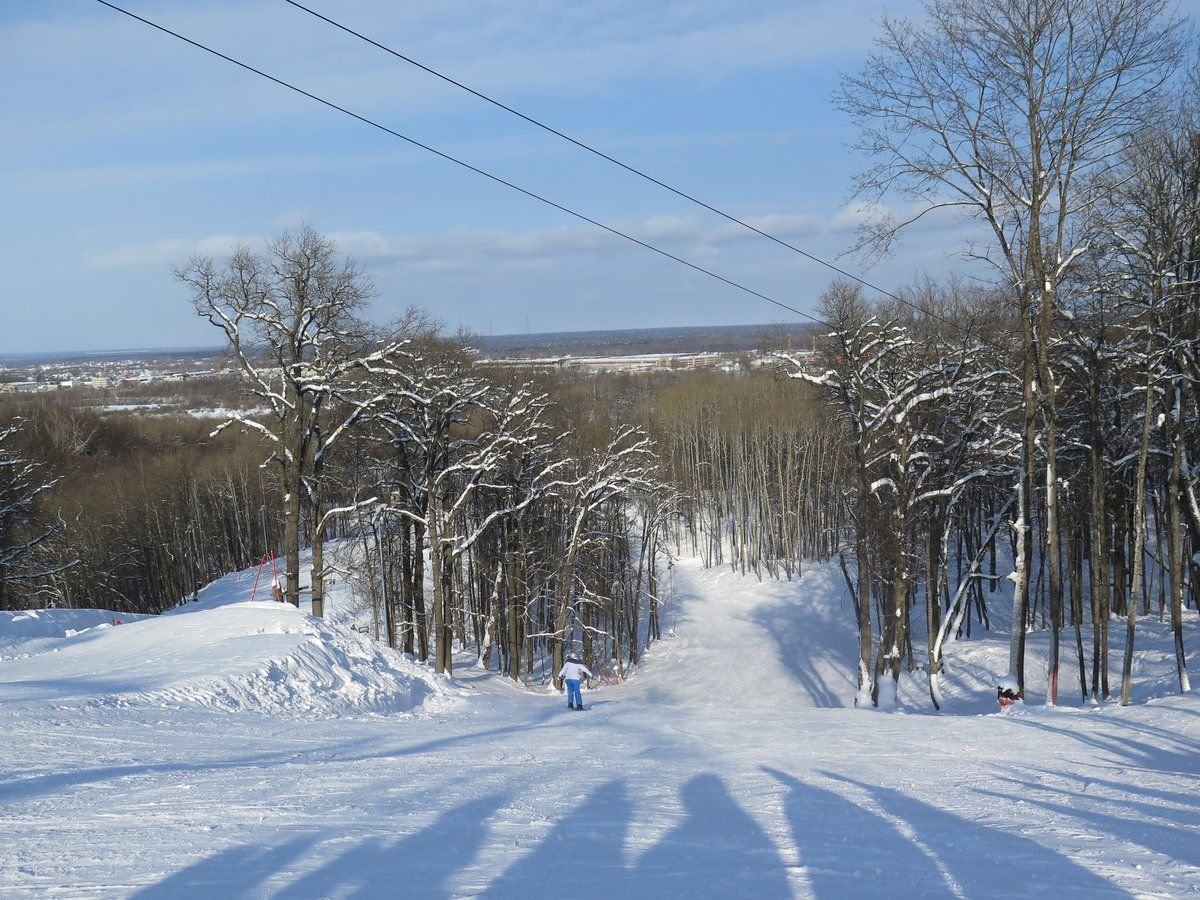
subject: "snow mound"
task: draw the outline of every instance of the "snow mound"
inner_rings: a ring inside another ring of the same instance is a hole
[[[284,577],[282,559],[272,563],[264,560],[261,564],[228,573],[201,588],[193,595],[162,615],[169,616],[221,608],[250,601],[267,601],[273,599],[272,590],[276,575],[282,585]],[[369,604],[364,605],[361,596],[356,596],[355,583],[358,579],[332,573],[326,578],[323,620],[338,625],[350,626],[369,618]],[[335,563],[340,570],[357,572],[363,568],[361,560],[362,547],[352,539],[328,541],[325,549],[327,562]],[[302,612],[311,613],[311,597],[305,576],[300,586],[299,607]],[[300,570],[307,575],[311,567],[311,549],[304,549],[300,556]]]
[[[69,635],[38,654],[0,662],[0,703],[104,706],[111,708],[152,707],[206,708],[308,717],[411,712],[432,699],[448,699],[455,692],[421,667],[363,635],[307,616],[289,605],[270,602],[247,602],[159,617],[150,617],[116,626],[106,622],[80,634]]]
[[[101,609],[38,609],[17,611],[0,611],[0,660],[31,656],[52,650],[64,639],[99,627],[144,619],[148,616],[122,613]]]

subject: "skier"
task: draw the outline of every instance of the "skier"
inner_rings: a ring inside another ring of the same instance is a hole
[[[590,678],[594,676],[578,658],[570,655],[566,660],[558,676],[564,679],[567,687],[568,699],[568,708],[575,709],[582,711],[584,707],[582,701],[580,686],[581,677]]]
[[[1007,675],[997,680],[997,698],[999,707],[1001,711],[1005,710],[1015,703],[1024,699],[1017,680],[1011,676]]]

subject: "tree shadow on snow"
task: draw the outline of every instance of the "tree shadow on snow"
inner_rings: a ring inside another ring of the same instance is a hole
[[[719,779],[712,774],[694,776],[681,790],[685,818],[633,863],[626,862],[624,845],[633,810],[625,782],[613,780],[596,789],[576,810],[559,822],[535,851],[509,868],[488,889],[483,896],[497,900],[559,894],[579,900],[680,897],[699,898],[753,897],[768,900],[793,896],[777,849],[756,822],[735,803]]]
[[[853,677],[857,669],[856,645],[850,642],[841,647],[842,652],[836,652],[839,645],[827,646],[813,639],[813,634],[825,635],[836,632],[828,609],[807,607],[795,597],[762,607],[753,614],[751,621],[765,630],[776,641],[779,659],[817,708],[841,708],[849,705],[857,689]],[[830,673],[836,680],[831,683],[821,672]]]
[[[453,875],[472,864],[484,842],[486,821],[505,801],[499,794],[472,801],[446,812],[424,829],[395,842],[379,836],[368,837],[272,895],[279,900],[304,900],[308,898],[336,896],[341,898],[408,897],[434,898],[450,896]]]
[[[224,759],[207,760],[200,762],[166,761],[154,763],[112,765],[98,768],[41,774],[13,779],[0,784],[0,802],[11,803],[55,793],[75,786],[110,783],[122,778],[174,774],[202,774],[209,775],[230,770],[268,768],[295,762],[300,754],[296,749],[286,749]],[[318,752],[307,747],[306,752]]]
[[[310,850],[317,841],[316,835],[306,835],[294,838],[278,846],[245,845],[231,848],[204,859],[133,895],[138,900],[208,900],[212,898],[237,898],[251,896],[261,896],[267,893],[264,884],[270,877],[291,864]]]
[[[1015,725],[1049,732],[1071,738],[1137,766],[1170,775],[1182,775],[1195,777],[1200,770],[1200,743],[1178,732],[1145,723],[1125,720],[1111,716],[1105,718],[1103,724],[1123,733],[1109,733],[1057,726],[1039,717],[1020,717],[1007,719]]]
[[[785,809],[808,881],[816,898],[853,898],[891,900],[902,895],[938,898],[955,896],[935,863],[924,854],[887,819],[834,792],[805,783],[780,771],[763,766],[764,771],[791,789],[785,800]]]
[[[294,898],[446,897],[451,895],[450,881],[457,872],[471,865],[485,839],[485,820],[503,804],[503,798],[497,795],[475,800],[447,812],[426,828],[396,841],[375,834],[354,842],[349,848],[281,888],[276,886],[283,872],[305,869],[304,859],[317,853],[327,839],[317,833],[294,838],[277,847],[245,845],[229,849],[201,860],[135,895],[140,900],[164,900],[255,897]]]
[[[858,787],[874,798],[885,812],[909,825],[915,836],[967,897],[1022,898],[1052,895],[1056,900],[1070,898],[1131,897],[1130,893],[1056,851],[1030,839],[949,813],[893,789],[861,783],[851,779],[826,773],[832,779]]]
[[[111,782],[121,778],[174,774],[209,774],[234,770],[272,767],[322,757],[345,763],[382,760],[440,752],[449,748],[486,740],[491,737],[512,735],[512,725],[506,724],[498,727],[439,738],[408,746],[381,745],[378,739],[358,738],[315,746],[310,743],[289,744],[282,738],[283,748],[233,758],[124,764],[18,777],[0,783],[0,803],[16,802],[54,793],[76,786]],[[529,729],[570,727],[574,720],[565,720],[556,706],[542,711],[530,719]]]
[[[1076,791],[1052,788],[1044,784],[1028,785],[1011,780],[1025,803],[1078,822],[1085,833],[1095,835],[1105,833],[1119,841],[1126,841],[1192,866],[1200,866],[1200,842],[1195,833],[1200,824],[1200,814],[1195,810],[1180,810],[1165,806],[1161,800],[1149,799],[1143,802],[1105,796],[1088,796]],[[1186,805],[1195,804],[1195,800],[1187,797],[1182,790],[1169,798],[1170,802]],[[1135,786],[1112,784],[1114,790],[1132,793],[1139,792]],[[1004,798],[1012,795],[991,791],[980,791],[983,795]],[[1038,797],[1039,793],[1061,798],[1061,803]],[[1093,784],[1102,783],[1094,779],[1085,779]]]
[[[0,687],[0,703],[31,703],[64,702],[81,699],[112,698],[153,690],[160,683],[152,678],[132,679],[93,675],[81,675],[73,677],[53,678],[32,678],[12,681]]]
[[[1145,798],[1144,802],[1135,802],[1131,804],[1140,807],[1144,806],[1147,812],[1153,811],[1167,818],[1177,817],[1181,823],[1193,827],[1200,827],[1200,795],[1188,792],[1189,788],[1183,785],[1172,789],[1159,789],[1103,778],[1090,774],[1081,774],[1074,772],[1049,772],[1045,770],[1033,770],[1034,774],[1038,771],[1066,780],[1072,779],[1078,782],[1082,791],[1096,784],[1115,792],[1125,792]],[[1164,807],[1164,802],[1195,808],[1198,812],[1175,810]],[[1198,771],[1192,774],[1193,779],[1200,778],[1200,755],[1197,759]],[[1038,784],[1039,788],[1046,789],[1046,785]]]
[[[341,755],[339,759],[349,761],[392,759],[429,753],[439,753],[448,749],[483,741],[488,738],[511,736],[513,727],[510,722],[495,727],[481,730],[466,730],[459,734],[427,740],[422,743],[399,747],[390,746],[371,750],[359,756]],[[547,706],[529,717],[526,723],[522,725],[522,731],[527,733],[541,729],[551,729],[569,726],[572,720],[563,718],[562,713],[569,712],[556,704]]]

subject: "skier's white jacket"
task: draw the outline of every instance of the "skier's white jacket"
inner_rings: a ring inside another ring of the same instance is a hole
[[[594,675],[581,663],[569,660],[563,665],[558,677],[568,680],[580,681],[584,677],[590,678]]]

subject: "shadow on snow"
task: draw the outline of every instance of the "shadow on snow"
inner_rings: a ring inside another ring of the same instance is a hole
[[[681,896],[701,898],[749,897],[892,898],[898,895],[929,897],[1128,897],[1129,892],[1037,841],[945,811],[891,789],[824,774],[863,796],[862,802],[779,771],[763,769],[786,789],[782,808],[803,869],[802,881],[761,825],[736,802],[721,779],[708,772],[694,776],[681,787],[682,812],[677,822],[640,855],[629,845],[636,804],[628,781],[617,778],[590,789],[530,852],[513,840],[514,854],[507,853],[502,829],[488,824],[510,801],[496,793],[444,812],[427,827],[397,839],[383,833],[347,838],[314,832],[290,836],[277,846],[240,845],[205,858],[140,892],[139,898],[242,896],[305,897],[481,896],[498,900],[560,894],[579,900]],[[1079,818],[1092,829],[1107,830],[1110,816],[1034,801],[1054,811]],[[1158,827],[1154,848],[1168,853],[1184,846],[1187,829]],[[525,853],[502,871],[480,861],[486,848],[491,858]],[[303,875],[305,857],[316,855],[326,860]]]

